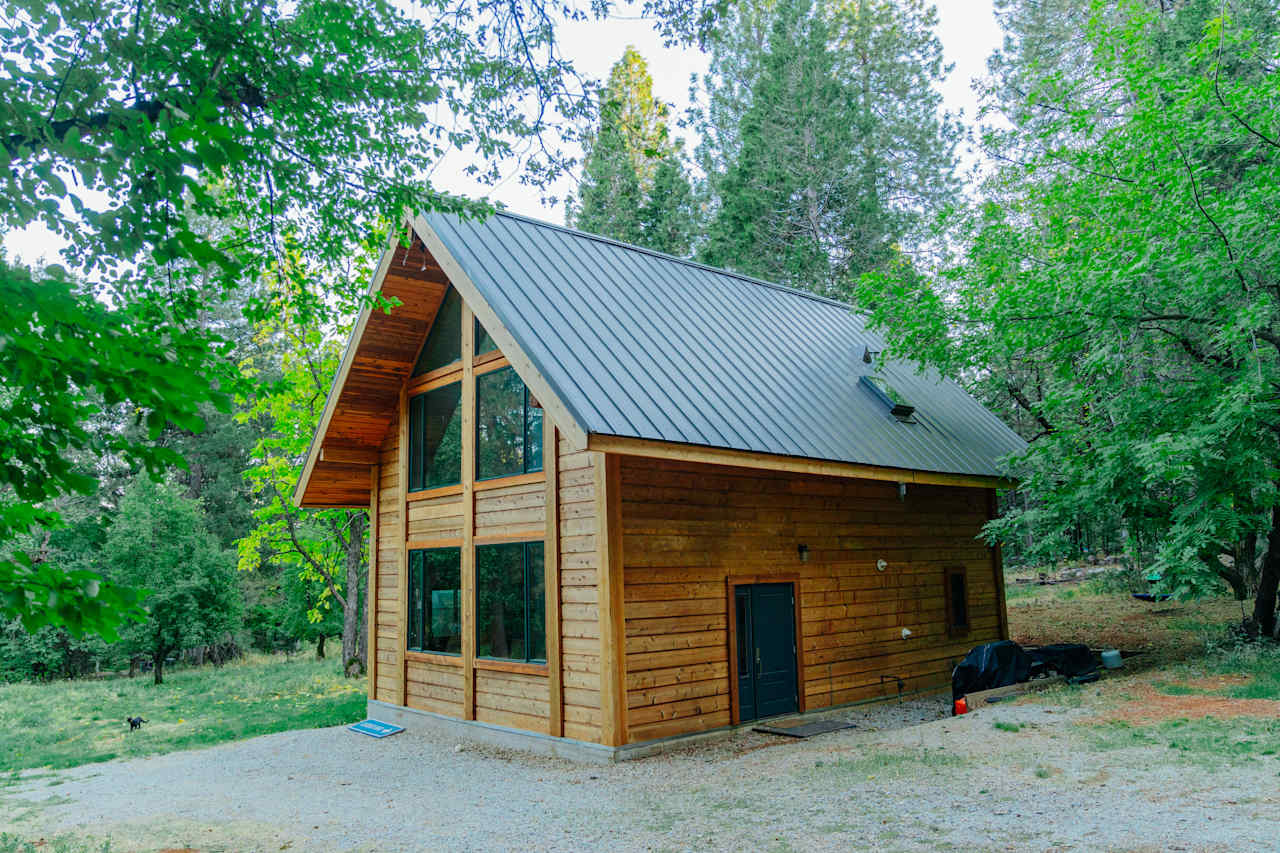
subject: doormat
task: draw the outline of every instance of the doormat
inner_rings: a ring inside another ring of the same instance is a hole
[[[796,738],[806,738],[820,734],[856,727],[855,723],[844,720],[819,720],[791,726],[762,726],[754,727],[752,731]]]
[[[368,735],[377,738],[383,738],[404,731],[403,727],[371,719],[368,719],[349,726],[350,730]]]

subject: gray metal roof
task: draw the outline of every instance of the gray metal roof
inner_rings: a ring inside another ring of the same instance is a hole
[[[999,459],[1024,449],[1026,443],[955,383],[907,362],[890,362],[879,373],[916,408],[913,424],[899,422],[859,377],[874,372],[862,353],[883,350],[883,343],[846,304],[528,218],[500,213],[480,222],[437,213],[426,219],[504,325],[586,432],[923,471],[1006,477],[1010,471]]]

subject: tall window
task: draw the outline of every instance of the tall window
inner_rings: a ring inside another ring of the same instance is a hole
[[[461,382],[450,384],[416,396],[409,401],[409,491],[420,490],[455,484],[461,482]]]
[[[530,542],[476,546],[476,584],[477,655],[481,657],[521,661],[546,661],[544,559],[542,542]]]
[[[455,289],[449,288],[434,320],[426,341],[415,365],[412,375],[417,376],[460,361],[461,355],[461,300]]]
[[[452,654],[461,654],[461,609],[460,548],[414,550],[409,553],[409,602],[407,648],[411,650]]]
[[[512,368],[508,367],[480,375],[476,381],[477,456],[476,461],[476,478],[481,480],[542,470],[542,412]]]

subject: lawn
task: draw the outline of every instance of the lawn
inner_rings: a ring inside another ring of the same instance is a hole
[[[1077,642],[1096,648],[1111,648],[1144,653],[1143,665],[1200,656],[1206,648],[1226,638],[1231,627],[1239,624],[1242,616],[1241,602],[1225,597],[1186,602],[1180,601],[1147,602],[1136,600],[1108,578],[1102,577],[1075,583],[1062,583],[1046,586],[1006,583],[1011,638],[1024,645]]]
[[[179,669],[166,673],[165,683],[156,687],[149,676],[35,684],[0,685],[0,773],[40,767],[58,768],[203,746],[285,730],[337,725],[363,719],[366,706],[365,680],[341,678],[337,660],[322,661],[259,656],[223,666]],[[140,731],[129,733],[125,718],[140,715],[148,721]]]

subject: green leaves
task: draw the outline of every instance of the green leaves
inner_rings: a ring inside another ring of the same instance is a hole
[[[1025,500],[990,533],[1029,544],[1029,560],[1061,557],[1082,526],[1123,526],[1134,559],[1154,561],[1180,594],[1195,595],[1247,580],[1243,564],[1233,575],[1218,555],[1242,553],[1243,541],[1268,527],[1280,460],[1280,150],[1263,145],[1245,126],[1280,127],[1280,72],[1256,58],[1275,55],[1280,39],[1274,4],[1244,0],[1226,6],[1192,2],[1159,9],[1146,3],[1092,4],[1086,14],[1070,4],[1035,4],[1008,2],[1009,48],[993,59],[987,104],[1002,109],[1013,129],[987,134],[1002,165],[984,182],[980,203],[951,215],[939,229],[938,240],[959,248],[929,275],[914,268],[861,280],[859,297],[902,350],[968,376],[974,387],[1033,442],[1023,465]]]
[[[34,528],[54,521],[52,513],[21,513],[71,493],[93,490],[92,470],[106,459],[156,474],[182,462],[177,453],[155,446],[172,429],[199,431],[208,405],[225,410],[240,385],[210,318],[230,295],[245,294],[248,315],[330,326],[363,304],[369,246],[381,246],[407,209],[481,212],[485,207],[440,194],[428,179],[447,144],[470,150],[485,176],[498,177],[493,160],[514,154],[532,138],[547,143],[532,180],[550,179],[562,162],[550,137],[587,108],[573,84],[572,69],[559,58],[541,1],[505,3],[422,1],[408,13],[386,0],[329,0],[161,3],[150,0],[14,0],[0,18],[0,100],[6,108],[0,141],[0,229],[9,233],[39,222],[68,243],[59,265],[32,272],[0,260],[0,494],[14,512],[0,518],[0,615],[94,631],[109,623],[111,607],[128,613],[126,594],[104,586],[90,597],[84,584],[47,563],[20,559]],[[104,429],[93,420],[108,415],[129,422]]]

